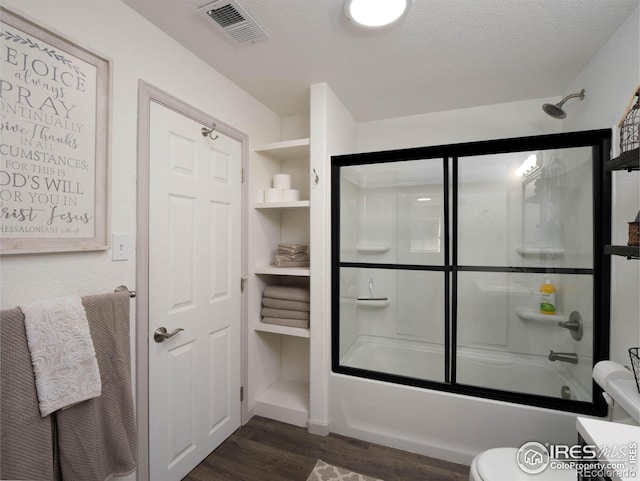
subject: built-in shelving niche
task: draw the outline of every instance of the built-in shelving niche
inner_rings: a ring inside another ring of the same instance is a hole
[[[258,335],[257,353],[262,378],[257,383],[260,387],[255,397],[255,414],[306,428],[309,415],[309,349],[310,329],[263,323],[258,315],[252,322],[253,331]],[[263,221],[270,223],[279,231],[279,242],[303,242],[309,244],[309,168],[310,142],[308,138],[269,143],[256,147],[255,152],[265,156],[272,162],[278,163],[278,173],[289,173],[292,177],[292,187],[301,190],[301,200],[293,202],[256,202],[254,208],[264,216]],[[261,289],[270,284],[299,284],[308,285],[310,274],[309,267],[278,267],[272,264],[262,262],[252,268]],[[260,189],[271,187],[265,183]]]

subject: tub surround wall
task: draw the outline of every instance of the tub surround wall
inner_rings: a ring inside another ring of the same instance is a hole
[[[442,159],[425,159],[417,161],[345,166],[341,168],[341,224],[345,231],[340,233],[341,261],[368,263],[370,268],[341,267],[341,354],[366,335],[425,343],[425,348],[444,345],[445,319],[443,273],[376,268],[375,264],[408,264],[442,266],[444,261],[444,214]],[[535,151],[548,173],[551,166],[562,166],[565,172],[553,188],[543,189],[546,183],[516,175],[516,171],[530,152],[507,153],[459,158],[458,165],[458,263],[463,266],[498,267],[557,267],[589,269],[593,267],[591,147]],[[511,353],[536,360],[543,370],[567,370],[578,378],[581,388],[572,391],[583,393],[576,399],[590,403],[593,327],[593,286],[591,276],[551,274],[479,272],[460,272],[457,277],[457,347],[483,351],[489,356]],[[558,317],[538,316],[540,287],[548,276],[556,285]],[[482,387],[508,389],[508,380],[485,377],[473,379],[458,365],[458,382]],[[558,326],[559,319],[567,321],[572,310],[579,312],[587,329],[581,341],[574,340],[569,331]],[[392,370],[393,374],[443,382],[444,361],[440,358],[437,376],[430,372]],[[578,352],[580,361],[576,366],[547,360],[550,349],[559,352]],[[546,257],[527,255],[522,249],[541,244],[555,246],[561,254]],[[542,231],[543,215],[559,219],[557,232]],[[549,393],[545,390],[538,393],[560,397],[560,388]],[[525,219],[530,230],[524,240],[522,226]],[[518,391],[519,379],[515,375],[512,388]],[[367,369],[367,364],[344,364]],[[396,350],[391,358],[401,357],[403,352]]]

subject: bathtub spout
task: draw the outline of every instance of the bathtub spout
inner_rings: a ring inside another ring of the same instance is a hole
[[[578,357],[576,353],[565,353],[555,352],[551,350],[548,359],[551,361],[556,361],[567,362],[573,364],[578,364]]]

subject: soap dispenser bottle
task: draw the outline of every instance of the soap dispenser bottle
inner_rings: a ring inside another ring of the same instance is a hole
[[[556,314],[556,291],[555,287],[549,278],[547,278],[540,288],[540,312],[543,314]]]

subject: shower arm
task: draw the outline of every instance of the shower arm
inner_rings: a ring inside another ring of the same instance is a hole
[[[559,108],[561,108],[569,99],[579,97],[583,100],[585,96],[585,90],[583,89],[578,93],[571,94],[567,96],[558,103],[555,105]]]

